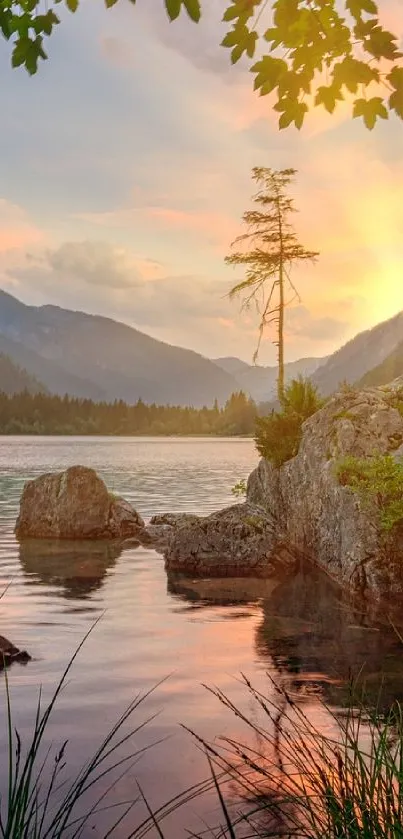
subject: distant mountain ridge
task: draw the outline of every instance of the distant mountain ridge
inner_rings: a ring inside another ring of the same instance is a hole
[[[368,372],[356,383],[358,387],[376,387],[384,385],[403,375],[403,339],[392,352],[385,358],[383,362]]]
[[[27,373],[36,377],[52,392],[109,401],[121,399],[133,404],[140,398],[149,403],[188,405],[196,407],[213,404],[216,397],[221,404],[239,388],[235,379],[212,362],[195,352],[163,343],[133,328],[105,317],[77,312],[50,305],[38,307],[25,305],[10,294],[0,290],[0,352],[4,352],[26,369]]]
[[[239,388],[249,393],[257,403],[269,401],[276,399],[277,366],[270,366],[250,365],[235,357],[214,358],[214,363],[233,376],[237,381]],[[313,373],[327,361],[327,357],[319,358],[311,358],[307,357],[285,364],[285,377],[286,383],[297,376],[311,377]]]
[[[378,324],[374,327],[358,334],[332,355],[310,378],[323,396],[327,396],[336,391],[343,381],[354,384],[371,370],[381,364],[396,348],[403,338],[403,311],[389,319]]]
[[[0,392],[10,395],[26,391],[31,394],[46,393],[46,389],[42,383],[33,376],[27,373],[27,371],[14,363],[10,357],[0,351]]]
[[[68,310],[52,305],[28,306],[0,289],[0,390],[2,379],[9,388],[10,375],[14,376],[13,393],[17,389],[42,390],[61,395],[67,394],[96,401],[123,400],[131,404],[140,399],[148,403],[201,407],[213,405],[215,398],[222,405],[234,391],[244,390],[257,402],[270,402],[275,396],[277,367],[252,366],[234,356],[210,360],[195,352],[161,342],[131,327],[106,317]],[[328,358],[303,358],[286,365],[286,381],[301,374],[310,377],[322,395],[330,395],[344,381],[351,383],[385,383],[403,372],[403,311],[388,320],[359,334]]]

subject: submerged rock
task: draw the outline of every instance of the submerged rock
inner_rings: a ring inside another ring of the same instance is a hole
[[[376,505],[363,504],[358,494],[339,483],[335,468],[338,460],[347,455],[364,458],[398,452],[403,442],[403,418],[396,406],[396,387],[338,393],[320,410],[304,423],[302,441],[297,455],[278,469],[263,459],[249,477],[247,489],[247,499],[272,514],[276,519],[278,531],[282,533],[288,544],[311,556],[318,564],[344,585],[357,591],[378,596],[403,594],[403,528],[396,525],[390,533],[383,532]]]
[[[297,552],[293,552],[279,539],[275,524],[270,516],[249,503],[236,505],[205,517],[195,517],[175,528],[165,553],[166,567],[168,571],[175,571],[202,577],[259,577],[268,578],[287,575],[294,571],[298,563]]]
[[[46,474],[26,483],[20,501],[20,510],[15,529],[18,538],[59,539],[124,539],[133,537],[138,538],[144,531],[144,522],[141,517],[128,502],[109,493],[104,482],[93,469],[82,466],[73,466],[63,472]]]
[[[16,647],[6,638],[0,635],[0,669],[14,661],[26,662],[31,660],[31,656],[25,651],[21,651]]]

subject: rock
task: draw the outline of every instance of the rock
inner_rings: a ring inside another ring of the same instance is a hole
[[[145,530],[148,540],[149,541],[143,541],[143,546],[151,548],[162,554],[165,552],[169,544],[174,533],[174,527],[169,525],[163,524],[158,525],[149,524]]]
[[[31,660],[31,656],[25,651],[21,651],[3,636],[0,635],[0,669],[7,665],[13,661],[27,662],[27,661]]]
[[[199,517],[194,514],[187,513],[181,512],[183,513],[163,513],[152,516],[149,524],[153,526],[160,526],[164,525],[166,526],[175,527],[192,522],[198,521]]]
[[[199,521],[199,517],[193,514],[183,513],[164,513],[155,515],[151,518],[146,530],[148,538],[148,542],[142,542],[147,546],[151,547],[158,552],[164,554],[177,528],[187,524],[195,523]]]
[[[376,596],[403,595],[403,528],[396,527],[389,536],[381,529],[376,509],[362,503],[358,495],[347,486],[340,485],[335,473],[335,465],[340,458],[350,455],[360,458],[397,453],[403,442],[403,418],[396,407],[396,387],[338,393],[319,411],[304,423],[302,439],[298,454],[278,469],[262,460],[249,478],[246,498],[275,516],[278,530],[289,545],[309,555],[335,579],[351,589]]]
[[[143,536],[143,532],[145,525],[143,520],[134,508],[126,500],[119,496],[109,496],[111,499],[108,524],[108,529],[112,537],[120,539],[127,539],[136,538]]]
[[[268,578],[292,573],[298,564],[297,553],[291,552],[279,538],[274,522],[269,515],[249,503],[235,505],[211,515],[184,523],[175,529],[165,553],[166,566],[167,570],[203,577],[259,577]]]
[[[15,531],[18,538],[63,539],[123,539],[133,537],[138,538],[144,529],[144,522],[137,512],[126,501],[109,493],[105,484],[93,469],[82,466],[72,466],[64,472],[45,474],[25,484],[20,503],[20,511],[16,524]]]

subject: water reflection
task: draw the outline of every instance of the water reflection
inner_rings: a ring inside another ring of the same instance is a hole
[[[179,574],[167,572],[167,592],[185,604],[187,608],[201,608],[211,606],[233,606],[239,604],[245,605],[258,603],[261,599],[270,597],[275,588],[279,585],[278,581],[270,579],[234,578],[217,578],[207,579],[197,578],[193,579]]]
[[[317,569],[310,567],[300,570],[296,576],[283,582],[241,579],[203,580],[168,576],[168,591],[189,608],[203,608],[240,605],[260,605],[262,617],[255,631],[255,647],[260,659],[267,664],[267,669],[276,673],[277,683],[301,701],[311,701],[315,695],[334,707],[351,702],[351,682],[358,696],[365,692],[366,703],[388,709],[395,699],[403,700],[402,643],[385,616],[385,608],[381,616],[373,606],[353,600],[325,575]]]
[[[122,544],[114,542],[95,541],[27,540],[22,540],[19,544],[19,559],[24,573],[29,579],[30,585],[34,581],[40,584],[59,586],[62,590],[62,595],[67,599],[86,599],[102,587],[108,573],[115,565],[122,552]]]

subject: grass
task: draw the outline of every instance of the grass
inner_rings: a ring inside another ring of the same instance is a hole
[[[378,511],[382,530],[388,532],[403,519],[403,465],[395,460],[390,455],[378,456],[362,459],[347,455],[336,464],[336,475],[341,485],[349,487],[359,495],[364,505],[374,505]]]
[[[243,803],[243,811],[231,820],[231,831],[225,835],[235,837],[297,837],[301,839],[403,839],[403,710],[397,702],[385,718],[376,713],[368,714],[360,702],[357,710],[349,709],[343,717],[328,710],[334,734],[327,734],[319,730],[287,693],[272,682],[275,699],[270,701],[243,678],[254,704],[259,708],[267,722],[267,726],[256,723],[256,713],[247,716],[219,691],[212,691],[229,711],[244,721],[249,734],[244,742],[225,739],[221,748],[209,745],[212,758],[220,769],[231,776]],[[254,740],[259,747],[250,746]]]
[[[121,778],[132,769],[149,747],[134,748],[132,739],[155,717],[148,717],[127,730],[127,724],[145,703],[151,692],[137,696],[119,718],[93,755],[72,780],[69,776],[67,761],[67,743],[62,743],[53,755],[45,746],[45,737],[52,712],[72,666],[85,641],[86,636],[66,668],[48,705],[42,712],[40,696],[31,740],[25,745],[13,728],[10,692],[6,675],[8,734],[8,794],[0,800],[0,838],[12,839],[80,839],[91,826],[92,817],[114,814],[102,839],[119,835],[120,839],[141,839],[151,833],[161,839],[174,839],[163,831],[167,817],[205,792],[215,791],[221,814],[221,823],[200,833],[184,832],[195,839],[252,839],[256,837],[283,837],[299,839],[403,839],[403,710],[397,701],[387,714],[368,713],[351,691],[351,707],[342,715],[327,709],[332,731],[321,731],[293,699],[270,678],[270,699],[258,691],[246,677],[242,677],[249,698],[247,715],[218,689],[210,690],[229,712],[245,723],[246,735],[243,741],[225,738],[210,744],[190,732],[206,755],[209,769],[207,780],[190,788],[153,811],[138,783],[133,781],[134,793],[132,800],[112,804],[109,795]],[[143,813],[133,827],[134,809],[141,805]],[[86,804],[89,792],[93,797],[93,804]],[[231,805],[227,796],[228,787],[231,793]]]

